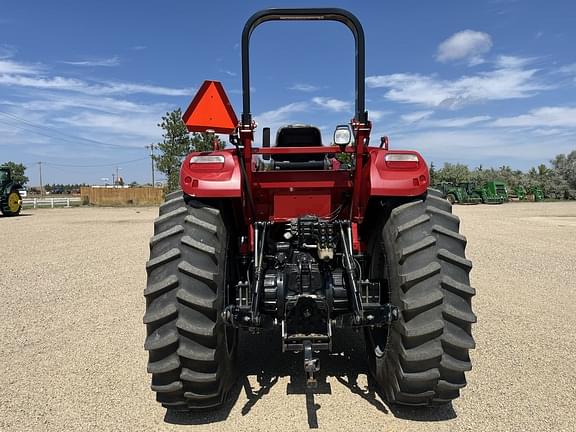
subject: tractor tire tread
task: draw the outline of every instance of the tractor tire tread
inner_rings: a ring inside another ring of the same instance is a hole
[[[213,408],[222,404],[234,381],[233,366],[233,350],[227,345],[225,328],[221,315],[224,299],[228,233],[220,210],[186,196],[180,191],[166,195],[166,202],[160,206],[159,215],[154,222],[154,233],[150,241],[150,259],[146,265],[148,279],[144,294],[147,304],[143,322],[147,325],[145,348],[149,353],[148,371],[152,376],[151,389],[156,392],[157,399],[163,406],[186,410]]]
[[[389,402],[406,405],[419,406],[439,405],[455,399],[466,384],[465,373],[472,369],[468,352],[475,347],[470,326],[477,321],[471,306],[471,298],[475,293],[469,282],[469,273],[473,265],[465,256],[466,238],[459,233],[460,218],[452,214],[450,203],[442,198],[438,191],[429,190],[427,196],[399,206],[392,210],[382,232],[382,242],[389,262],[392,303],[397,304],[401,310],[400,319],[391,325],[388,342],[380,360],[375,357],[375,376]]]

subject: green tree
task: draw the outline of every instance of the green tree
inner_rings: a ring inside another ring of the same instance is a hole
[[[218,136],[212,133],[191,133],[192,147],[192,151],[196,151],[203,152],[207,151],[220,150],[224,148],[225,144]]]
[[[12,179],[17,183],[24,185],[28,183],[29,179],[25,174],[26,167],[22,163],[18,164],[9,160],[8,162],[1,164],[0,165],[1,166],[9,168],[11,172]]]
[[[433,162],[431,162],[429,169],[430,183],[431,185],[435,185],[438,183],[437,178],[437,172],[435,166]]]
[[[445,163],[443,167],[437,171],[435,177],[439,183],[443,182],[458,183],[468,181],[470,178],[470,172],[468,166],[463,164],[457,164]]]
[[[571,189],[576,189],[576,149],[568,154],[564,155],[564,154],[557,155],[555,159],[551,161],[552,165],[554,169],[568,184]]]
[[[182,119],[182,110],[179,108],[173,111],[168,112],[162,118],[162,122],[157,125],[164,130],[163,135],[163,141],[157,144],[160,154],[153,156],[157,170],[165,174],[167,179],[167,187],[168,191],[173,191],[179,188],[179,174],[181,165],[183,160],[187,154],[193,151],[211,151],[215,148],[220,149],[224,148],[224,144],[216,135],[209,133],[189,133]]]

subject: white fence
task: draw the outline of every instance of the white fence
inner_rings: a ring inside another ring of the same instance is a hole
[[[76,203],[77,206],[83,200],[79,197],[65,197],[63,198],[23,198],[22,203],[23,207],[31,207],[35,208],[44,207],[52,207],[50,208],[59,207],[71,207],[71,203]]]

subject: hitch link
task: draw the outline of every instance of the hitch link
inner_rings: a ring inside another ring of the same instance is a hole
[[[304,369],[306,373],[306,388],[317,388],[317,381],[314,374],[320,370],[320,361],[318,358],[314,358],[313,355],[312,344],[310,340],[306,340],[303,342],[304,352]]]

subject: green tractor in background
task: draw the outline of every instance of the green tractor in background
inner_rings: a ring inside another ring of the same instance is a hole
[[[513,190],[512,194],[510,195],[512,198],[516,198],[520,201],[533,201],[538,202],[544,200],[544,193],[540,186],[537,185],[530,187],[527,189],[522,185],[517,185]]]
[[[453,183],[443,182],[438,186],[442,193],[444,198],[448,200],[452,204],[478,204],[482,201],[481,197],[477,193],[474,184],[467,182],[462,182],[455,185]]]
[[[515,198],[519,201],[523,201],[527,200],[527,196],[528,194],[526,188],[522,185],[518,185],[512,189],[512,193],[510,194],[510,198]]]
[[[18,216],[22,207],[22,200],[19,191],[23,186],[13,181],[10,169],[6,167],[0,167],[0,212],[5,216]]]
[[[487,204],[501,204],[509,201],[507,187],[505,183],[501,181],[491,181],[486,183],[480,188],[475,191],[481,196],[482,203]]]
[[[544,193],[540,186],[531,186],[533,187],[529,188],[528,194],[533,196],[533,200],[536,202],[539,202],[544,200]]]

